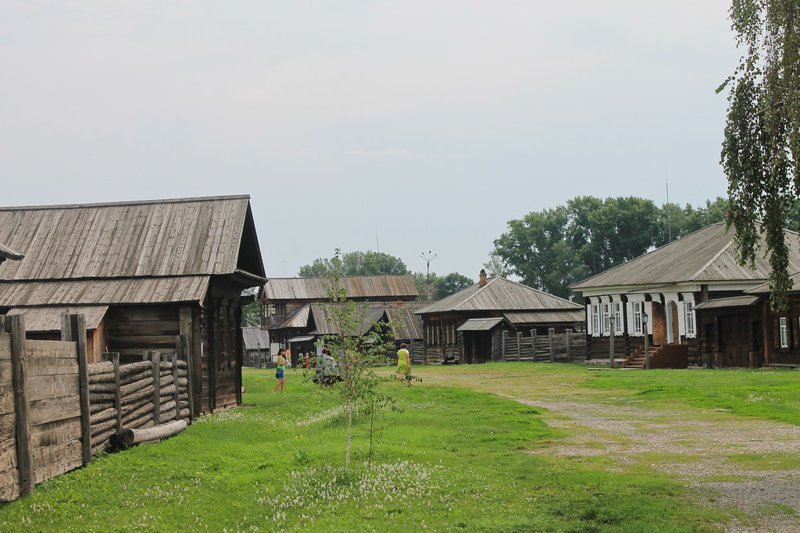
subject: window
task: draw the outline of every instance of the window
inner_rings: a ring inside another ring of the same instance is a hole
[[[614,331],[615,335],[619,335],[623,334],[624,330],[624,326],[622,318],[622,306],[621,302],[613,302],[613,307],[614,325],[615,323]]]
[[[604,335],[610,335],[610,304],[606,303],[602,303],[602,307],[603,317],[602,315],[603,324],[602,331]]]
[[[601,336],[600,321],[600,304],[591,304],[591,313],[592,327],[592,331],[595,336]]]
[[[686,336],[692,338],[696,336],[696,325],[695,320],[694,301],[684,301],[685,320],[686,332]]]
[[[780,317],[780,348],[788,348],[789,346],[788,317]]]
[[[632,302],[633,315],[633,319],[634,335],[643,335],[643,329],[642,312],[643,302]]]

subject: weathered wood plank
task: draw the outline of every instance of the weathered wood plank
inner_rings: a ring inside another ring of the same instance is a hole
[[[33,460],[36,466],[35,471],[35,482],[40,483],[64,473],[78,468],[83,465],[82,449],[82,445],[79,439],[71,442],[59,445],[42,447],[37,448],[33,450]]]
[[[78,375],[78,365],[76,360],[58,357],[50,357],[37,355],[37,357],[29,358],[28,362],[29,372],[29,376],[39,376],[56,374],[65,375]]]
[[[69,419],[81,415],[80,402],[76,396],[71,398],[52,398],[39,400],[30,402],[30,425],[38,425],[56,421]]]
[[[0,360],[11,360],[11,337],[5,333],[0,331]]]
[[[77,356],[77,348],[74,342],[53,341],[41,340],[26,340],[26,356],[33,359],[44,357],[75,359]]]
[[[44,399],[77,396],[79,392],[77,375],[52,375],[50,376],[33,376],[28,379],[28,397],[30,402]]]
[[[35,426],[32,428],[31,443],[34,448],[38,448],[57,445],[60,445],[79,440],[81,436],[81,422],[80,418],[76,417],[71,419]]]
[[[13,414],[15,412],[14,401],[14,391],[13,386],[10,382],[6,384],[0,384],[0,415],[9,414],[9,413]],[[2,433],[0,433],[0,438],[2,438]]]
[[[32,419],[29,415],[30,406],[28,401],[27,378],[27,342],[25,337],[24,316],[16,315],[5,319],[5,327],[11,332],[11,345],[13,372],[13,382],[16,418],[15,437],[19,491],[24,496],[32,492],[35,484],[34,466],[30,438]]]

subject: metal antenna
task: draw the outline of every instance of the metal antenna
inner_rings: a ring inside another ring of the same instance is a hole
[[[668,229],[668,243],[672,241],[671,226],[671,222],[669,204],[669,187],[667,174],[667,170],[665,168],[665,174],[666,196],[666,210]]]
[[[438,256],[438,254],[434,254],[429,250],[426,255],[424,252],[419,255],[426,263],[426,282],[428,293],[428,299],[431,300],[432,298],[432,294],[429,275],[430,273],[430,263],[435,260]]]

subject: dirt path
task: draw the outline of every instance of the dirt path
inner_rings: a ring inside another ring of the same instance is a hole
[[[694,489],[697,499],[703,504],[732,511],[732,520],[726,528],[730,531],[800,531],[800,435],[800,428],[791,425],[734,416],[722,410],[714,411],[681,407],[678,413],[644,407],[627,398],[608,397],[608,393],[587,390],[572,383],[533,383],[504,376],[437,372],[426,377],[429,382],[456,385],[497,394],[547,411],[543,418],[550,426],[564,430],[567,436],[542,449],[532,450],[533,454],[553,454],[566,457],[603,457],[621,471],[634,466],[644,466],[679,479]]]

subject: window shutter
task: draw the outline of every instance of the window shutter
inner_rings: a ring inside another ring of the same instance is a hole
[[[635,335],[634,313],[633,308],[634,303],[628,302],[625,304],[626,312],[626,317],[627,331],[629,335]]]
[[[653,322],[654,320],[652,308],[652,302],[644,302],[644,310],[648,317],[647,329],[646,334],[652,334],[653,330]]]
[[[586,306],[586,315],[587,331],[587,335],[591,336],[593,333],[592,320],[593,322],[592,310],[592,306],[591,304]]]

